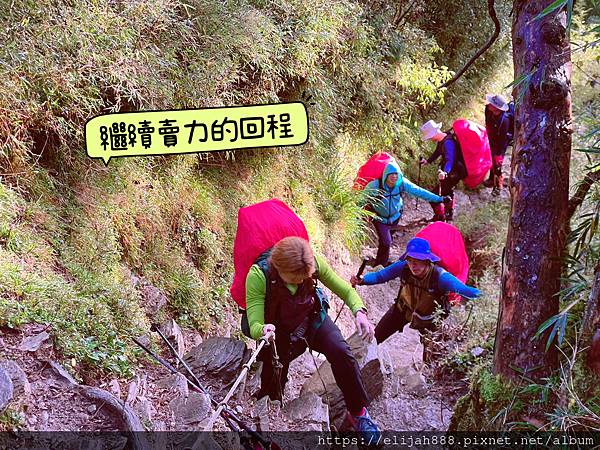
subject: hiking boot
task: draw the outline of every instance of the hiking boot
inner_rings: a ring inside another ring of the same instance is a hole
[[[483,182],[483,184],[484,186],[490,188],[494,186],[494,177],[493,175]]]
[[[375,447],[381,437],[381,432],[378,426],[371,418],[367,409],[363,407],[359,416],[354,416],[347,412],[347,421],[352,425],[355,431],[360,434],[361,439],[364,441],[364,444]]]
[[[496,196],[496,197],[500,195],[500,188],[497,186],[495,186],[492,190],[491,194],[493,195],[491,196]]]
[[[452,222],[453,220],[453,209],[446,209],[445,216],[445,221],[448,222]]]

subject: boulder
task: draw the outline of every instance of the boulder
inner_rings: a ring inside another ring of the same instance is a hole
[[[329,431],[330,427],[329,414],[329,407],[323,402],[322,398],[314,393],[309,393],[295,399],[284,408],[283,413],[291,423],[302,421],[306,423],[303,429],[314,431]]]
[[[0,363],[0,368],[6,371],[9,375],[11,379],[13,386],[15,399],[17,397],[23,397],[24,401],[31,393],[31,387],[27,377],[25,373],[15,361],[9,360],[2,360]]]
[[[0,412],[4,411],[10,402],[13,398],[14,390],[12,381],[10,376],[8,372],[1,368],[0,369]]]

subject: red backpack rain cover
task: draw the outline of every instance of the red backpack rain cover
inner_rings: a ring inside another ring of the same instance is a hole
[[[385,152],[378,152],[371,157],[368,161],[359,168],[354,184],[353,188],[357,190],[362,190],[371,181],[382,177],[385,168],[390,161],[394,160],[393,156]]]
[[[491,153],[486,128],[472,121],[464,119],[459,119],[453,122],[452,127],[458,139],[460,144],[468,175],[463,181],[466,186],[471,189],[475,189],[484,179],[486,174],[492,167]]]
[[[466,283],[468,277],[469,265],[469,260],[467,255],[463,238],[459,230],[452,225],[447,223],[438,221],[428,225],[419,232],[415,236],[425,239],[430,243],[431,250],[434,254],[441,258],[439,265],[452,274],[462,282]],[[454,305],[460,303],[461,296],[455,293],[449,293],[449,301]]]
[[[245,284],[247,275],[253,263],[262,253],[270,248],[283,238],[290,236],[297,236],[309,240],[306,228],[302,221],[285,203],[278,199],[273,199],[241,208],[238,213],[238,223],[233,252],[235,275],[230,291],[235,302],[241,307],[245,309],[246,305],[246,299]]]

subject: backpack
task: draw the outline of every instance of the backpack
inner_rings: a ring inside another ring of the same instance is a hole
[[[428,240],[432,252],[442,259],[437,264],[449,272],[462,282],[466,283],[468,277],[469,267],[469,260],[462,235],[456,227],[448,223],[442,222],[434,222],[425,227],[414,236]],[[454,305],[460,303],[461,298],[459,294],[449,292],[448,296],[449,302]]]
[[[234,278],[230,290],[231,296],[241,309],[245,309],[246,301],[245,282],[250,268],[261,254],[272,247],[283,238],[290,236],[297,236],[309,240],[308,234],[305,226],[301,219],[283,202],[277,199],[272,199],[242,208],[238,211],[238,225],[234,242],[233,256],[234,262]]]
[[[394,161],[393,156],[385,152],[378,152],[371,157],[368,161],[359,168],[356,178],[354,182],[353,189],[358,190],[362,190],[370,182],[375,179],[380,179],[380,187],[382,184],[381,179],[386,166],[392,161]]]
[[[460,151],[468,175],[463,180],[464,184],[470,189],[474,189],[483,182],[487,173],[492,168],[492,161],[490,148],[486,128],[472,121],[464,119],[459,119],[453,122],[452,129],[460,146]]]
[[[433,271],[429,279],[429,283],[426,290],[430,297],[433,297],[434,301],[442,310],[442,317],[444,318],[448,316],[451,309],[451,305],[449,301],[449,295],[439,289],[439,281],[441,274],[446,272],[443,268],[434,263]],[[410,327],[421,331],[427,329],[434,330],[435,326],[433,322],[434,315],[422,316],[417,313],[417,311],[413,311],[410,323]],[[412,274],[407,263],[402,271],[400,277],[401,282],[396,302],[400,302],[400,295],[404,286],[408,285],[417,286],[411,282]]]
[[[315,267],[316,269],[311,278],[313,283],[314,292],[313,297],[315,300],[315,312],[318,313],[318,317],[309,316],[307,321],[303,322],[292,334],[298,337],[303,337],[312,321],[312,326],[315,329],[319,327],[327,315],[330,305],[329,298],[325,292],[318,284],[318,266],[315,259]],[[270,248],[259,256],[254,263],[260,268],[264,275],[266,280],[265,305],[265,314],[268,303],[272,302],[271,295],[271,283],[269,283],[270,271],[268,260],[272,249]]]

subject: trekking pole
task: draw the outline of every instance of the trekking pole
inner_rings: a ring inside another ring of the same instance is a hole
[[[423,159],[423,155],[419,155],[418,160],[418,175],[417,184],[420,188],[421,182],[421,160]],[[417,195],[416,198],[415,208],[418,208],[419,201],[419,197]]]
[[[356,275],[357,278],[360,278],[366,267],[366,265],[369,260],[369,258],[363,258],[362,262]],[[343,303],[334,321],[334,325],[336,323],[343,309]]]
[[[222,410],[221,415],[225,420],[231,429],[236,432],[240,432],[240,429],[232,423],[232,419],[240,427],[258,441],[266,448],[279,448],[276,444],[266,439],[254,430],[251,429],[230,410],[226,407]],[[168,362],[159,356],[135,338],[131,339],[154,359],[173,374],[181,373]],[[204,393],[209,399],[212,404],[216,406],[219,405],[202,385],[191,380],[187,377],[185,377],[187,382],[195,391]],[[196,380],[198,379],[193,375]]]
[[[230,399],[240,383],[256,359],[260,351],[264,346],[270,336],[268,334],[262,337],[260,342],[256,349],[252,354],[250,358],[247,363],[243,365],[242,371],[225,397],[218,405],[217,410],[213,414],[205,427],[205,431],[211,431],[215,421],[220,416],[223,409],[227,407],[227,403]]]
[[[188,373],[193,379],[196,384],[202,389],[205,394],[209,395],[209,393],[202,387],[200,382],[189,366],[179,355],[171,343],[160,330],[159,327],[152,323],[151,331],[156,331],[169,348],[171,352],[175,357],[182,365]]]
[[[281,373],[283,366],[279,358],[275,342],[274,340],[271,344],[272,348],[273,358],[272,364],[273,366],[273,373],[277,383],[276,388],[277,386],[277,398],[279,398],[281,402],[281,406],[283,407],[283,395],[281,383]]]

